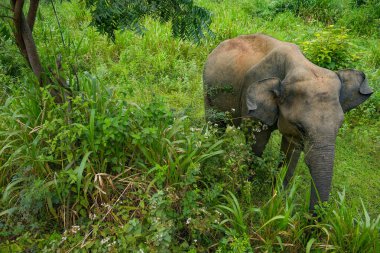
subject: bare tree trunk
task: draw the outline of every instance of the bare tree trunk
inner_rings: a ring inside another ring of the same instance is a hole
[[[14,22],[15,28],[14,33],[16,40],[16,42],[22,54],[29,64],[38,80],[41,86],[43,86],[43,82],[42,78],[43,70],[37,50],[33,37],[32,32],[38,8],[39,0],[31,0],[30,6],[28,14],[28,20],[26,20],[23,12],[24,0],[11,0],[11,4],[13,9],[14,15]]]
[[[45,72],[42,66],[32,32],[35,22],[40,0],[30,0],[30,3],[27,16],[24,15],[23,9],[25,1],[23,0],[10,0],[13,13],[14,33],[16,43],[21,53],[29,65],[39,82],[39,85],[42,87],[53,82]],[[46,68],[51,72],[51,76],[55,79],[55,83],[64,88],[64,95],[58,88],[53,88],[49,91],[54,98],[56,102],[60,104],[64,100],[63,96],[72,94],[66,83],[65,78],[54,72],[52,68]],[[58,70],[62,69],[57,65]]]
[[[31,31],[33,31],[35,21],[38,8],[39,4],[39,0],[31,0],[30,3],[29,9],[27,17],[27,24],[28,24]]]
[[[15,0],[10,0],[13,12],[13,20],[15,28],[14,30],[14,34],[16,43],[20,50],[20,51],[24,57],[27,61],[29,63],[25,46],[22,36],[21,31],[22,24],[21,23],[21,19],[22,9],[24,2],[23,0],[19,1]]]

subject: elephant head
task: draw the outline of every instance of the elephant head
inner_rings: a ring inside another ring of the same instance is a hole
[[[277,127],[284,137],[302,147],[305,154],[305,161],[310,171],[312,178],[310,209],[314,209],[315,205],[320,201],[327,201],[330,193],[335,149],[335,142],[338,130],[343,122],[344,113],[365,101],[372,93],[364,73],[354,70],[346,70],[335,72],[321,68],[315,69],[302,69],[285,76],[282,80],[276,77],[248,84],[245,100],[248,111],[248,115],[268,125],[273,125],[277,123]]]

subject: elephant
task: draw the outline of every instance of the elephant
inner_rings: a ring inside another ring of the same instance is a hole
[[[240,126],[243,117],[263,124],[268,127],[259,132],[252,133],[256,140],[252,147],[253,153],[257,156],[261,156],[272,132],[278,129],[282,136],[281,143],[281,150],[285,155],[283,164],[287,166],[287,171],[283,183],[285,187],[292,177],[302,151],[305,155],[305,162],[312,177],[309,210],[314,212],[316,206],[329,200],[333,171],[336,137],[344,118],[344,113],[356,107],[368,99],[373,92],[364,73],[353,69],[342,70],[335,72],[315,65],[305,57],[297,45],[279,40],[264,34],[241,35],[241,36],[223,41],[210,53],[204,66],[203,77],[205,108],[205,116],[207,121],[214,123],[222,123],[214,116],[219,113],[230,112],[234,126]]]

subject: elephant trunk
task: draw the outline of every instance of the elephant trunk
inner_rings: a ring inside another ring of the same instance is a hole
[[[305,161],[310,171],[311,177],[312,177],[310,203],[309,210],[314,211],[315,207],[319,202],[323,202],[328,201],[331,188],[331,184],[332,180],[335,151],[335,136],[331,138],[325,138],[323,142],[319,141],[314,141],[308,142],[305,148]]]

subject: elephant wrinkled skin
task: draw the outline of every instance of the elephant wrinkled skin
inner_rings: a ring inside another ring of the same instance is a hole
[[[284,186],[288,183],[292,176],[302,150],[305,154],[305,161],[312,175],[310,210],[314,210],[315,205],[328,200],[330,191],[332,178],[336,136],[344,117],[344,112],[356,107],[370,97],[372,91],[363,72],[355,70],[343,70],[336,72],[317,66],[306,59],[298,47],[294,44],[280,41],[262,34],[240,36],[223,42],[211,52],[206,62],[203,75],[204,83],[206,120],[217,123],[213,117],[214,112],[232,112],[233,123],[239,126],[242,117],[249,117],[259,121],[269,126],[267,130],[255,133],[256,141],[252,148],[256,155],[261,156],[273,130],[278,129],[282,136],[281,150],[286,156],[284,163],[289,167],[284,181]]]

